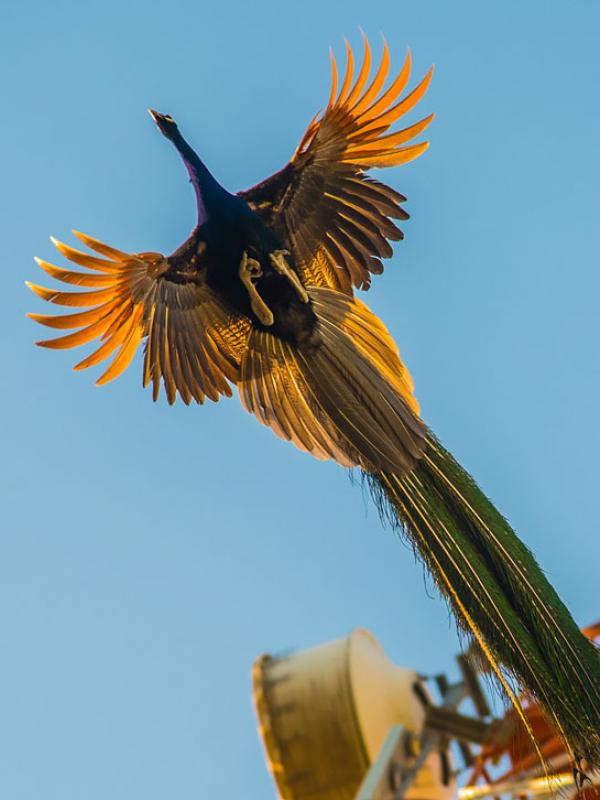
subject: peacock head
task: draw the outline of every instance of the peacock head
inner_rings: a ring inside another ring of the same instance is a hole
[[[158,128],[165,137],[171,140],[178,134],[178,128],[176,123],[170,115],[160,113],[152,109],[148,109],[149,112],[153,120],[156,124]]]

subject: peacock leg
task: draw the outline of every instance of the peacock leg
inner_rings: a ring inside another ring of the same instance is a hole
[[[276,271],[288,279],[303,303],[307,303],[309,299],[308,295],[297,274],[288,264],[284,256],[290,255],[289,250],[276,250],[269,254],[271,262]]]
[[[244,251],[238,274],[248,293],[252,310],[261,323],[266,326],[272,326],[274,322],[273,314],[259,294],[254,283],[262,274],[262,269],[260,263],[255,259],[248,257],[247,251]]]

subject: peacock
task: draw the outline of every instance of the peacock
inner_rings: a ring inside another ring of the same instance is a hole
[[[173,144],[185,166],[196,197],[198,220],[188,239],[169,256],[154,252],[127,253],[74,230],[86,251],[51,239],[61,255],[83,270],[68,269],[35,259],[48,275],[76,289],[64,291],[27,284],[42,300],[77,310],[63,315],[29,314],[37,323],[68,333],[36,343],[46,348],[62,349],[97,341],[100,345],[74,367],[79,370],[109,361],[97,384],[105,384],[126,370],[140,344],[144,344],[143,385],[151,384],[154,401],[163,386],[169,405],[179,396],[185,404],[229,397],[236,386],[243,407],[278,436],[318,459],[361,470],[381,511],[407,536],[429,570],[464,632],[470,635],[522,718],[519,692],[534,696],[564,739],[575,763],[600,768],[600,657],[590,642],[586,640],[527,547],[466,471],[443,446],[421,418],[410,375],[386,326],[353,292],[368,287],[403,234],[397,223],[408,219],[404,195],[369,175],[369,170],[406,164],[425,152],[428,141],[414,142],[433,120],[433,113],[401,130],[390,130],[394,123],[418,104],[430,84],[432,69],[409,93],[405,93],[411,70],[410,50],[396,79],[388,83],[391,56],[384,40],[380,64],[373,70],[371,49],[365,36],[363,62],[355,69],[353,50],[346,42],[347,64],[341,79],[332,53],[332,88],[326,108],[312,119],[290,161],[282,169],[250,189],[233,194],[220,185],[183,136],[172,116],[149,110],[160,132]]]

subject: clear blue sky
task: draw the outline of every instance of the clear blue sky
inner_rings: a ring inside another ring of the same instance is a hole
[[[406,238],[366,299],[390,326],[415,379],[424,417],[514,523],[582,624],[600,616],[598,510],[600,430],[599,314],[600,112],[598,106],[600,9],[596,0],[366,2],[244,2],[89,0],[3,1],[0,13],[0,149],[3,298],[0,344],[3,370],[0,567],[0,796],[14,800],[113,800],[215,797],[274,797],[256,734],[250,698],[250,664],[260,652],[310,645],[344,634],[357,624],[373,630],[396,661],[426,671],[449,668],[458,643],[445,606],[427,584],[409,549],[382,528],[370,503],[341,469],[298,453],[245,414],[236,399],[200,407],[155,405],[141,387],[140,358],[119,381],[101,390],[93,387],[94,374],[69,371],[76,355],[34,349],[40,331],[23,314],[44,309],[22,283],[41,278],[32,256],[55,259],[48,234],[67,240],[74,227],[124,249],[170,251],[186,237],[194,221],[194,198],[181,165],[146,113],[148,105],[171,114],[227,188],[245,188],[283,165],[329,90],[328,46],[341,55],[344,34],[358,45],[360,25],[374,41],[385,31],[397,67],[410,44],[418,77],[435,61],[435,80],[421,108],[439,115],[430,130],[432,148],[416,162],[384,176],[410,199]]]

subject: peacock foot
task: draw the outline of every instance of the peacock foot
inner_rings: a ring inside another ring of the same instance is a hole
[[[247,251],[244,251],[239,268],[239,276],[248,293],[252,310],[261,323],[266,326],[272,326],[274,322],[274,317],[272,312],[259,294],[255,285],[255,281],[263,275],[260,263],[255,259],[248,257]]]
[[[290,255],[289,250],[275,250],[269,254],[270,261],[277,272],[287,278],[292,285],[302,302],[307,303],[309,299],[308,295],[297,274],[288,264],[285,257]]]

